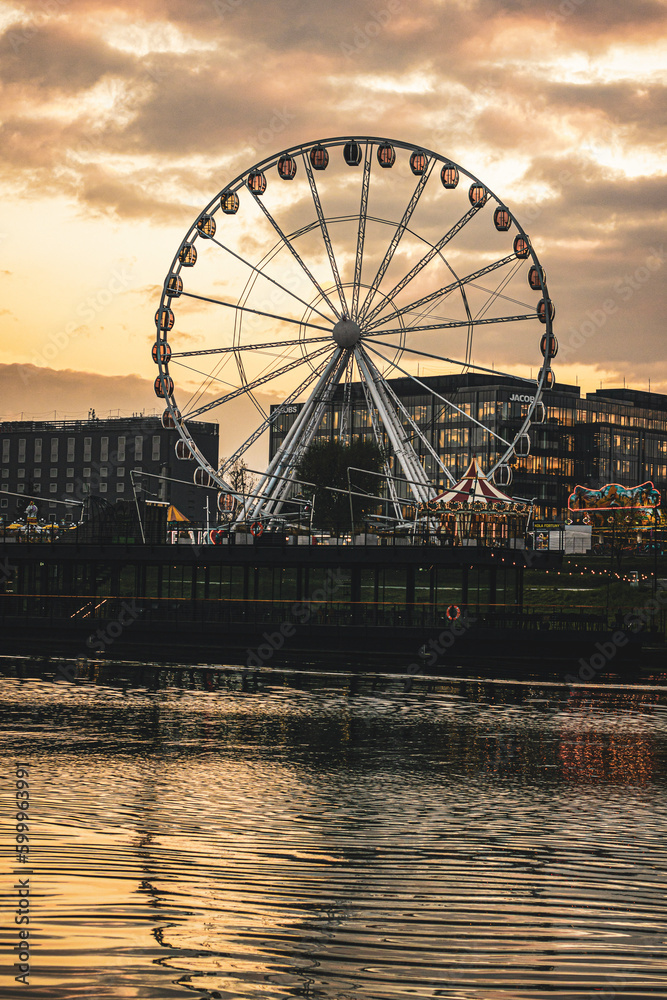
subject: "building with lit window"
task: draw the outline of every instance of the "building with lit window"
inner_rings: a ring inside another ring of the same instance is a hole
[[[667,395],[626,389],[599,389],[582,397],[578,386],[556,384],[553,390],[544,393],[544,421],[530,427],[530,454],[512,461],[513,477],[510,487],[502,487],[513,496],[536,500],[536,516],[549,520],[564,516],[568,498],[577,484],[594,489],[612,481],[628,487],[650,480],[664,496],[667,489]],[[489,469],[500,457],[493,434],[512,441],[525,417],[530,399],[525,383],[497,376],[468,375],[423,377],[422,381],[457,406],[456,410],[424,391],[409,378],[390,380],[391,387],[428,441],[455,477],[462,476],[471,458],[476,456],[483,469]],[[347,423],[353,435],[372,440],[373,431],[362,388],[354,383],[349,394],[350,415]],[[336,439],[341,426],[345,387],[338,386],[315,439]],[[299,412],[299,405],[291,404],[276,416],[272,426],[270,452],[273,456]],[[418,438],[412,441],[433,484],[441,491],[447,484],[440,468]],[[385,433],[382,443],[389,453],[392,471],[396,463]],[[473,423],[471,417],[483,424],[486,430]],[[409,434],[414,435],[406,421],[402,421]]]
[[[0,513],[7,518],[23,514],[27,503],[18,494],[35,497],[41,516],[54,515],[61,519],[67,509],[55,501],[83,501],[88,496],[98,496],[113,504],[118,499],[133,500],[135,484],[140,498],[171,501],[191,520],[204,520],[205,491],[190,486],[195,462],[176,459],[175,446],[180,438],[173,429],[165,429],[159,416],[140,416],[128,418],[91,419],[80,421],[21,421],[0,423]],[[217,468],[218,452],[218,424],[194,422],[188,425],[196,444],[212,465]],[[183,480],[184,484],[170,480]]]

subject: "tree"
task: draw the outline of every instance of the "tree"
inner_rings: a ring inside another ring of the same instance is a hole
[[[382,482],[375,474],[382,470],[382,457],[376,443],[356,438],[347,447],[337,441],[322,441],[311,444],[297,467],[297,479],[314,485],[315,499],[313,521],[314,525],[337,533],[349,531],[351,527],[348,487],[348,468],[351,468],[350,479],[353,492],[373,494],[368,500],[358,496],[352,496],[355,526],[360,524],[371,514],[378,511],[378,501],[373,498],[378,495]],[[303,494],[308,495],[308,487],[301,487]],[[329,487],[334,487],[345,492],[334,492]]]
[[[240,457],[223,473],[223,478],[230,487],[242,497],[241,503],[252,492],[256,484],[256,478],[250,473],[244,460]],[[219,518],[221,522],[228,522],[234,515],[239,506],[231,501],[229,510],[220,510]],[[224,466],[226,459],[222,457],[219,468]]]
[[[223,475],[224,480],[232,487],[232,489],[242,495],[246,495],[252,492],[257,482],[256,478],[250,473],[244,460],[240,456]],[[220,467],[224,466],[226,460],[224,457],[220,463]]]

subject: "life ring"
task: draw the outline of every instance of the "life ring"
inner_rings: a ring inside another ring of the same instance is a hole
[[[591,524],[591,519],[589,515],[585,515],[583,519],[583,524],[587,525]]]
[[[255,537],[261,536],[264,530],[264,527],[262,523],[257,521],[251,525],[250,530],[251,534]]]
[[[453,605],[447,607],[446,612],[446,616],[449,621],[456,621],[460,618],[461,614],[461,609],[457,606]]]

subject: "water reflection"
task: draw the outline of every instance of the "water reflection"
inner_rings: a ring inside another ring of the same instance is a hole
[[[664,996],[665,877],[667,692],[631,689],[575,691],[562,687],[437,681],[404,694],[402,681],[379,677],[358,680],[352,692],[344,678],[295,675],[266,678],[251,687],[232,674],[224,687],[151,691],[4,679],[0,687],[7,775],[16,758],[32,761],[34,879],[44,900],[35,929],[41,937],[30,994],[52,998],[107,997],[338,998],[491,998]]]

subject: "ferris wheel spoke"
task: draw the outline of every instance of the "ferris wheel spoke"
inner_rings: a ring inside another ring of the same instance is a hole
[[[351,316],[353,320],[357,319],[364,250],[367,215],[372,157],[372,144],[367,142],[365,148],[365,154],[362,181],[356,253]]]
[[[205,372],[186,364],[172,359],[170,362],[179,366],[203,377],[207,381],[207,385],[203,389],[204,392],[213,383],[224,385],[234,386],[236,384],[219,377],[218,373],[213,373]]]
[[[342,315],[347,316],[349,312],[338,267],[335,256],[321,202],[314,176],[310,159],[304,151],[302,156],[322,234],[341,305]]]
[[[418,275],[467,224],[475,216],[482,206],[474,204],[441,238],[413,267],[394,287],[387,295],[384,301],[378,304],[366,317],[367,322],[371,322],[385,307],[389,303]]]
[[[360,381],[366,404],[366,409],[370,416],[371,424],[377,448],[382,457],[385,476],[390,500],[394,509],[394,515],[398,521],[401,517],[401,506],[398,496],[394,479],[391,470],[390,459],[384,441],[378,417],[368,385],[360,373]]]
[[[481,319],[490,308],[495,301],[501,296],[502,292],[521,265],[522,261],[517,261],[515,267],[507,274],[502,277],[495,289],[489,292],[486,302],[480,308],[475,316],[475,320]]]
[[[277,419],[285,412],[285,407],[293,403],[323,371],[327,363],[324,359],[317,368],[310,372],[304,381],[283,400],[282,404],[266,417],[256,430],[250,436],[219,469],[219,474],[222,475],[239,460],[242,456]]]
[[[248,260],[214,237],[208,237],[209,241],[215,244],[245,265],[258,275],[266,279],[282,291],[286,293],[306,307],[319,315],[326,321],[331,321],[329,317],[314,306],[308,303],[294,292],[273,278],[260,268],[254,265]]]
[[[171,360],[178,358],[212,355],[218,355],[235,353],[239,351],[258,351],[281,348],[290,346],[307,345],[318,343],[331,342],[331,335],[327,336],[309,338],[305,340],[301,338],[289,341],[284,340],[254,344],[244,344],[241,346],[232,346],[192,351],[172,352],[171,356]]]
[[[412,374],[397,363],[387,358],[380,352],[366,344],[366,346],[371,351],[422,388],[428,393],[441,401],[449,407],[493,437],[505,444],[508,448],[512,447],[511,443],[501,436],[497,434],[455,404],[450,400],[436,392],[434,389]],[[492,374],[499,375],[503,374],[493,370]],[[531,380],[517,379],[519,381],[529,381]],[[466,367],[479,367],[470,365]],[[513,375],[508,377],[516,378]],[[489,369],[483,369],[482,370],[489,371]],[[534,381],[530,384],[534,385]]]
[[[340,315],[328,296],[305,263],[293,244],[292,240],[286,236],[262,200],[255,192],[251,192],[255,201],[284,244],[312,283],[324,301],[326,301],[329,307],[337,319],[340,319]]]
[[[424,173],[421,175],[400,222],[397,227],[374,279],[365,297],[360,313],[361,322],[369,309],[390,264],[397,248],[408,226],[430,176],[435,161],[431,159]]]
[[[284,322],[327,332],[327,328],[320,325],[310,323],[296,319],[278,315],[240,305],[193,293],[183,291],[181,295],[191,298],[227,307],[238,311],[245,312]]]
[[[482,319],[471,319],[452,321],[443,321],[435,324],[419,325],[409,327],[409,333],[467,327],[475,327],[479,326],[536,319],[536,313],[532,313]],[[405,327],[398,327],[369,334],[364,337],[364,342],[379,336],[400,334],[406,332]]]
[[[230,386],[235,390],[238,388],[237,382],[232,382],[220,377],[221,366],[219,366],[211,372],[205,372],[179,361],[175,361],[172,359],[171,363],[175,364],[179,366],[203,377],[204,381],[190,399],[188,406],[196,404],[214,384]],[[193,414],[186,408],[186,412],[189,417]],[[241,377],[245,378],[244,372]],[[267,374],[263,371],[262,375]]]
[[[394,311],[391,315],[377,319],[372,323],[364,325],[366,334],[384,323],[420,309],[425,306],[437,300],[445,297],[458,288],[470,283],[487,274],[516,260],[516,256],[511,254],[448,284],[433,292],[418,299],[403,307]]]
[[[330,349],[328,345],[307,356],[296,359],[283,367],[262,375],[227,394],[197,408],[184,415],[185,419],[190,420],[245,393],[251,393],[256,389],[270,381],[293,370],[303,364],[314,359]]]
[[[495,368],[490,368],[474,364],[474,363],[451,358],[436,354],[415,349],[405,345],[401,345],[401,351],[407,353],[425,357],[442,362],[460,366],[491,374],[495,376],[506,378],[510,378],[516,381],[525,382],[528,384],[535,385],[535,380],[511,374]],[[368,349],[372,350],[376,344],[395,350],[397,345],[375,340],[372,344],[364,344]],[[394,364],[378,351],[374,351],[391,364]]]

